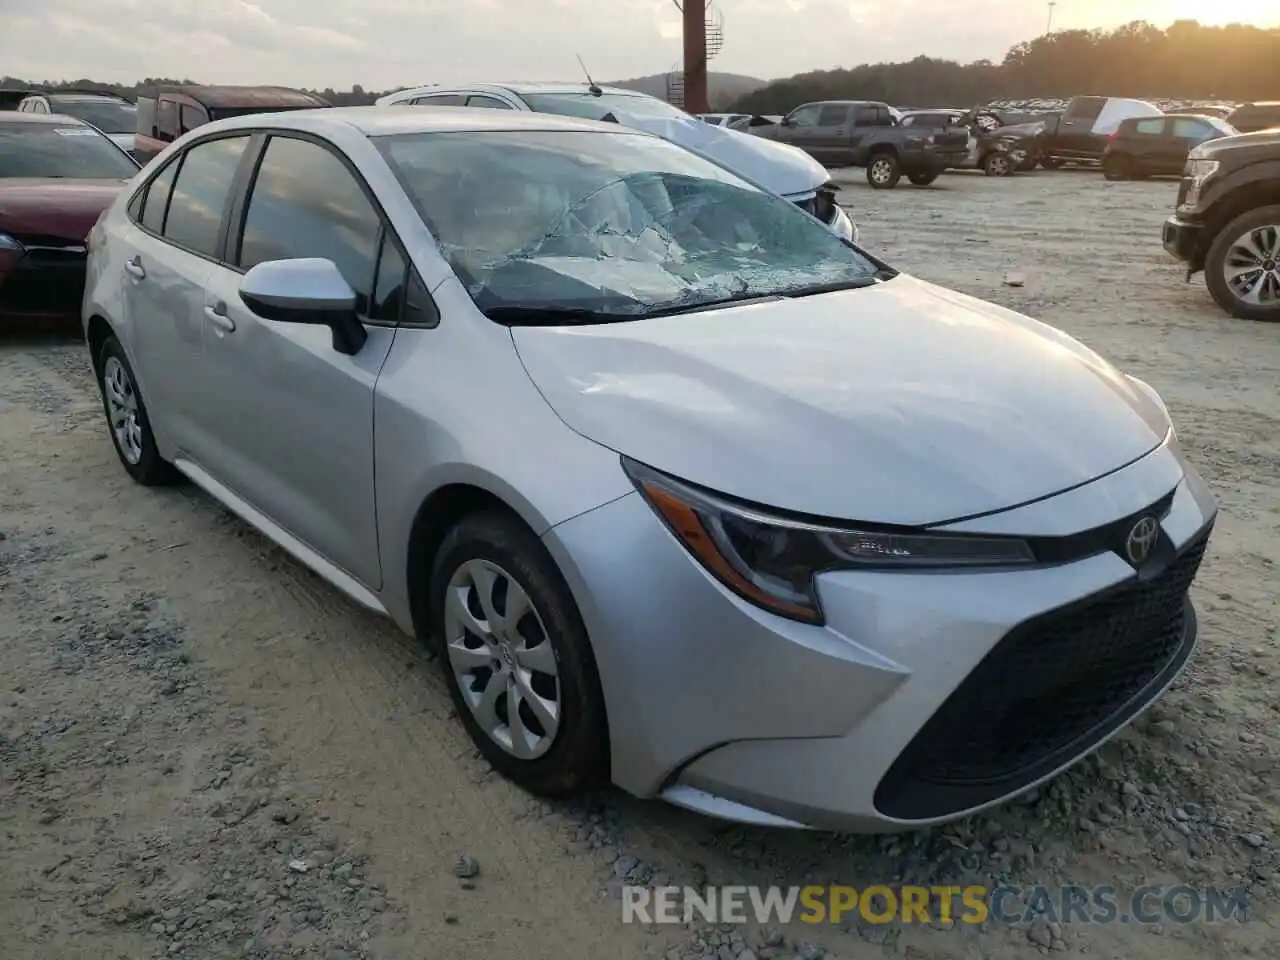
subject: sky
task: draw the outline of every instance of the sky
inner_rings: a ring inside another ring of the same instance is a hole
[[[578,79],[580,53],[596,81],[623,79],[673,70],[681,58],[679,12],[670,0],[201,0],[0,0],[0,73],[37,81],[87,77],[104,82],[131,82],[151,75],[216,83],[274,83],[294,86],[380,89],[436,82]],[[1049,6],[1040,0],[914,0],[896,5],[864,0],[714,0],[724,20],[725,46],[711,68],[769,79],[811,70],[927,55],[967,61],[982,58],[1000,60],[1011,44],[1045,33]],[[1142,18],[1163,26],[1180,17],[1215,25],[1234,21],[1280,26],[1280,0],[1059,0],[1054,9],[1054,29],[1109,27]]]

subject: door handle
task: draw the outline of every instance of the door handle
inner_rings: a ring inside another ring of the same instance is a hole
[[[125,262],[125,271],[136,279],[144,279],[146,276],[146,272],[142,264],[140,256],[136,255]]]
[[[225,302],[219,301],[212,305],[206,305],[204,309],[205,316],[216,326],[225,332],[233,332],[236,328],[235,322],[227,315]]]

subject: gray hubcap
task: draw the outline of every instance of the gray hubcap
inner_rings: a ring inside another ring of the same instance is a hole
[[[122,455],[130,465],[136,465],[142,457],[143,445],[142,429],[139,419],[137,395],[131,379],[123,364],[116,357],[109,357],[104,365],[103,376],[103,385],[108,415],[114,441]]]
[[[560,687],[557,661],[545,626],[524,588],[508,573],[493,562],[477,559],[462,564],[452,575],[446,593],[444,620],[446,650],[455,680],[472,715],[489,737],[509,754],[522,759],[534,759],[546,753],[554,743],[561,715]]]
[[[875,160],[871,166],[871,176],[874,182],[883,184],[890,180],[892,172],[892,166],[887,160]]]
[[[1224,278],[1233,295],[1246,304],[1262,306],[1280,306],[1280,224],[1257,227],[1235,240],[1228,249],[1223,268]]]

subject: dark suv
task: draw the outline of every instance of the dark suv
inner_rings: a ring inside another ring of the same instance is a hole
[[[1189,153],[1195,146],[1213,139],[1235,135],[1239,132],[1219,118],[1192,114],[1172,114],[1162,117],[1133,118],[1122,121],[1115,133],[1111,135],[1102,157],[1103,173],[1108,180],[1140,179],[1152,175],[1177,175],[1183,170]]]
[[[1208,141],[1194,148],[1189,155],[1178,194],[1176,210],[1163,226],[1163,246],[1187,264],[1187,279],[1203,269],[1209,290],[1219,306],[1237,318],[1280,322],[1280,130],[1269,130]]]

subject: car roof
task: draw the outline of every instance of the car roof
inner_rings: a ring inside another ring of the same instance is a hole
[[[65,127],[69,126],[82,125],[89,126],[78,119],[71,117],[53,114],[43,114],[10,112],[0,113],[0,123],[7,124],[28,124]]]
[[[399,90],[389,96],[410,93],[424,95],[432,92],[447,93],[458,91],[485,92],[506,92],[518,95],[531,94],[568,94],[591,95],[590,86],[584,81],[577,82],[490,82],[447,84],[431,84]],[[626,96],[650,97],[649,94],[627,88],[605,86],[596,88],[603,94]]]
[[[77,102],[81,101],[108,100],[132,105],[127,98],[108,92],[76,91],[55,91],[39,91],[36,95],[43,96],[49,99],[56,99],[60,101],[72,101]]]
[[[411,106],[353,106],[275,113],[263,113],[225,119],[197,128],[203,131],[269,127],[304,130],[319,133],[353,129],[369,137],[403,134],[438,132],[563,131],[605,132],[636,134],[640,131],[591,120],[528,111],[499,111],[482,108]]]
[[[168,93],[188,96],[207,107],[213,108],[284,107],[324,106],[327,102],[317,95],[293,88],[275,86],[187,85],[162,85],[147,88],[139,92],[140,97],[154,98],[157,94]]]

